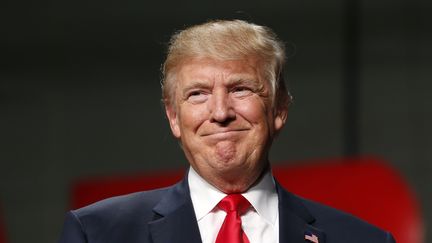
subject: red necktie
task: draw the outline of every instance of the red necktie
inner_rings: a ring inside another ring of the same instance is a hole
[[[244,214],[250,207],[249,201],[240,194],[230,194],[221,200],[217,206],[221,209],[228,213],[227,214],[217,236],[216,243],[249,243],[248,239],[242,228],[242,224],[241,220],[240,215]]]

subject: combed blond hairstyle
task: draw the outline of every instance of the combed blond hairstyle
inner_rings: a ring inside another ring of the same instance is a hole
[[[180,31],[172,36],[168,47],[167,56],[162,68],[162,94],[165,105],[174,105],[174,98],[176,74],[178,68],[184,62],[192,58],[210,58],[218,60],[240,60],[252,57],[257,58],[262,66],[260,72],[263,76],[262,79],[268,81],[271,87],[271,94],[273,107],[277,109],[286,108],[290,102],[291,98],[286,89],[283,76],[283,70],[286,58],[284,44],[279,40],[274,32],[267,27],[254,24],[239,20],[216,20],[193,26]]]

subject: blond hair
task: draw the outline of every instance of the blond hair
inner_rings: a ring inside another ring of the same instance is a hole
[[[274,109],[286,108],[290,102],[291,98],[286,89],[283,76],[283,71],[286,58],[284,44],[279,40],[274,32],[267,27],[254,24],[239,20],[217,20],[190,27],[177,33],[172,36],[169,45],[166,59],[162,67],[162,94],[165,105],[174,105],[173,100],[175,88],[176,69],[186,60],[192,58],[210,58],[218,60],[239,60],[254,57],[261,61],[263,65],[260,71],[264,77],[264,80],[268,81],[271,87],[272,102]]]

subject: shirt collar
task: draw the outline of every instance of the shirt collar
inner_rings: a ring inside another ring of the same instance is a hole
[[[273,177],[270,170],[267,170],[257,183],[246,192],[242,194],[251,204],[258,214],[271,224],[274,225],[278,217],[278,198]],[[191,166],[188,175],[188,179],[191,196],[197,220],[200,221],[205,216],[212,211],[215,207],[227,194],[223,193],[203,179]]]
[[[246,192],[242,194],[252,205],[258,214],[266,220],[272,225],[275,225],[276,221],[278,217],[278,196],[276,191],[275,184],[273,177],[270,170],[267,170],[262,176],[259,181]]]
[[[210,212],[212,211],[219,202],[221,200],[227,195],[216,188],[203,179],[191,166],[188,174],[188,181],[191,197],[197,220],[199,221]]]

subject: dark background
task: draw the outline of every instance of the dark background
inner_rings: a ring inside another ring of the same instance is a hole
[[[171,136],[160,101],[159,70],[168,37],[176,30],[210,19],[225,18],[241,18],[272,27],[288,45],[290,54],[295,53],[288,61],[288,81],[296,102],[291,108],[287,125],[272,150],[272,161],[294,161],[318,158],[340,157],[352,153],[377,155],[386,159],[404,175],[420,199],[427,228],[431,231],[432,211],[432,106],[431,91],[432,43],[431,22],[432,2],[417,0],[355,1],[286,0],[212,1],[112,1],[92,0],[60,1],[48,0],[30,1],[2,1],[0,11],[0,206],[11,243],[41,242],[55,242],[61,229],[64,213],[68,208],[70,183],[78,178],[96,175],[107,175],[185,166],[186,162],[176,142]]]

